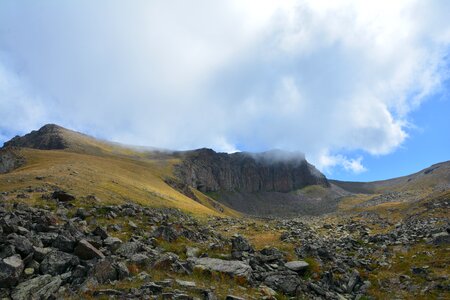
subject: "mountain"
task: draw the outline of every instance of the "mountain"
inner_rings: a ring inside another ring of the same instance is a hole
[[[126,171],[136,172],[144,168],[146,173],[152,173],[152,178],[139,178],[148,185],[153,180],[159,184],[148,188],[165,199],[171,199],[167,191],[161,192],[162,186],[198,203],[202,201],[209,203],[208,207],[220,212],[225,210],[223,206],[248,214],[278,216],[300,214],[318,214],[336,209],[335,199],[343,193],[335,193],[336,188],[332,189],[325,176],[307,162],[303,154],[285,152],[278,150],[261,153],[217,153],[210,149],[201,149],[189,151],[164,151],[143,149],[107,142],[52,124],[48,124],[39,129],[21,137],[17,136],[5,143],[3,149],[14,148],[20,149],[26,160],[37,155],[49,158],[58,155],[62,157],[67,156],[67,162],[75,155],[85,155],[77,164],[92,160],[98,174],[107,174],[120,179],[123,175],[114,173],[117,166],[126,162],[140,167],[138,169],[131,167]],[[323,197],[307,193],[302,193],[301,189],[315,185]],[[123,191],[118,195],[113,198],[123,198],[131,196]],[[47,160],[42,157],[43,164],[36,165],[48,168]],[[168,205],[169,201],[156,200],[162,205]],[[52,150],[46,154],[32,150]],[[109,164],[102,163],[106,159],[113,162]],[[129,178],[124,178],[128,185]],[[101,190],[102,195],[108,191]],[[80,176],[83,182],[85,176]]]
[[[177,207],[196,213],[217,214],[239,214],[262,216],[277,216],[318,215],[334,212],[341,208],[358,209],[363,206],[371,207],[384,203],[412,203],[432,194],[449,189],[450,175],[450,162],[439,163],[412,175],[388,180],[373,182],[348,182],[329,180],[304,158],[304,154],[274,150],[261,153],[219,153],[207,148],[188,151],[165,151],[127,146],[101,140],[49,123],[38,130],[6,142],[0,153],[0,173],[11,172],[8,179],[11,186],[11,176],[45,177],[48,185],[60,186],[76,194],[85,195],[94,194],[108,202],[117,203],[132,201],[160,206]],[[24,180],[19,180],[13,184],[19,188]]]
[[[307,161],[304,155],[277,150],[260,153],[218,153],[210,149],[186,151],[167,151],[127,146],[101,140],[53,124],[7,142],[0,151],[0,299],[151,299],[155,298],[186,299],[449,299],[449,255],[450,161],[437,164],[409,176],[368,183],[329,180]]]

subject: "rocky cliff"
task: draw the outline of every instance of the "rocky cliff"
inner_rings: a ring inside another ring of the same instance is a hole
[[[195,188],[203,192],[217,192],[222,191],[245,192],[290,192],[304,187],[310,185],[315,185],[330,186],[325,176],[319,172],[316,168],[307,162],[303,154],[299,154],[279,151],[278,150],[255,154],[249,153],[235,153],[231,154],[223,153],[218,153],[210,149],[201,149],[187,152],[186,152],[181,163],[175,167],[175,173],[182,182]]]

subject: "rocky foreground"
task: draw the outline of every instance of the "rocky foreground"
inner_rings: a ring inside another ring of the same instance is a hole
[[[29,201],[26,190],[13,193],[2,193],[0,208],[0,299],[73,299],[98,297],[124,299],[373,299],[432,298],[447,299],[450,289],[448,274],[449,252],[449,219],[445,217],[424,218],[414,217],[408,218],[397,224],[391,224],[378,215],[362,214],[352,217],[327,217],[280,220],[276,219],[264,220],[221,218],[196,219],[176,209],[152,208],[131,204],[105,206],[93,195],[80,200],[62,191],[44,192],[37,202]],[[448,211],[449,201],[445,200],[434,205]]]

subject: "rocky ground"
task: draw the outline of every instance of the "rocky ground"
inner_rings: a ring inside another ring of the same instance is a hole
[[[351,215],[329,216],[292,219],[208,218],[195,218],[176,209],[145,207],[130,203],[116,206],[106,206],[93,194],[79,199],[63,191],[21,190],[1,194],[0,207],[0,299],[77,299],[81,298],[154,299],[413,299],[446,299],[450,297],[449,271],[450,229],[448,216],[424,218],[414,214],[395,224],[376,213],[363,212]],[[450,200],[444,199],[426,208],[448,211]],[[27,201],[30,192],[43,194],[38,202]]]

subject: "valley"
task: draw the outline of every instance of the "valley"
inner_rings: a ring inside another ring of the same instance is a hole
[[[207,149],[180,151],[139,148],[110,143],[51,124],[24,136],[11,139],[0,151],[0,260],[0,297],[16,299],[88,299],[97,298],[136,299],[440,299],[450,298],[449,210],[450,202],[450,162],[439,163],[409,176],[369,183],[345,182],[327,179],[300,154],[284,153],[278,150],[256,154],[246,153],[226,154]]]

